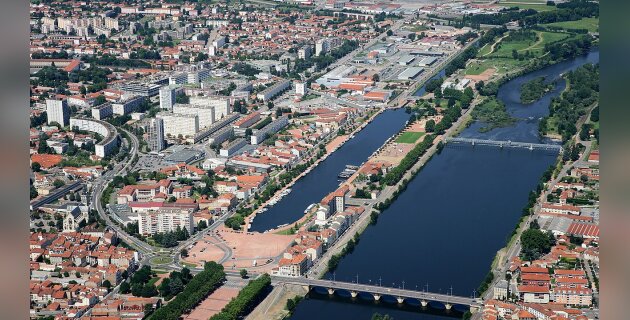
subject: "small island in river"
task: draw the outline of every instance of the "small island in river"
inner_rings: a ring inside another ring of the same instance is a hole
[[[539,77],[525,83],[521,86],[520,95],[520,100],[522,104],[531,104],[539,99],[545,94],[551,90],[555,87],[555,82],[551,83],[545,83],[545,77]]]

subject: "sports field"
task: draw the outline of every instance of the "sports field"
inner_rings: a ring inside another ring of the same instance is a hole
[[[403,133],[395,140],[398,143],[406,143],[411,144],[415,143],[418,139],[424,135],[424,134],[425,133],[421,132],[408,131]]]

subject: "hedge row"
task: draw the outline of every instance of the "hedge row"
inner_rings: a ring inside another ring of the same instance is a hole
[[[185,313],[190,311],[195,307],[212,292],[218,288],[225,280],[225,273],[222,266],[213,262],[209,262],[204,265],[204,270],[193,277],[187,285],[185,289],[170,302],[164,306],[158,309],[151,315],[149,319],[162,320],[178,320]]]
[[[249,282],[239,293],[236,298],[232,299],[221,311],[210,318],[212,320],[235,320],[249,314],[265,295],[271,283],[270,277],[267,273],[258,278]]]

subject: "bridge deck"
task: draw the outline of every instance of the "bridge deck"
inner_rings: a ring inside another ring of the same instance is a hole
[[[531,150],[536,149],[548,150],[552,150],[562,152],[563,150],[562,145],[552,144],[529,143],[527,142],[503,141],[495,140],[478,139],[462,138],[446,138],[444,142],[467,143],[472,144],[496,146],[504,147],[527,148]]]
[[[410,298],[427,301],[436,301],[449,304],[456,304],[474,307],[479,307],[483,304],[480,299],[437,293],[387,287],[357,283],[352,283],[319,279],[309,279],[300,277],[298,278],[273,276],[272,281],[279,283],[287,283],[306,286],[328,288],[338,290],[343,290],[381,295],[382,296],[387,295],[395,297]]]

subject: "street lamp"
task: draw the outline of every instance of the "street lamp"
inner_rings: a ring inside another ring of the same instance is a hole
[[[405,281],[403,279],[402,284],[402,289],[404,290]]]

